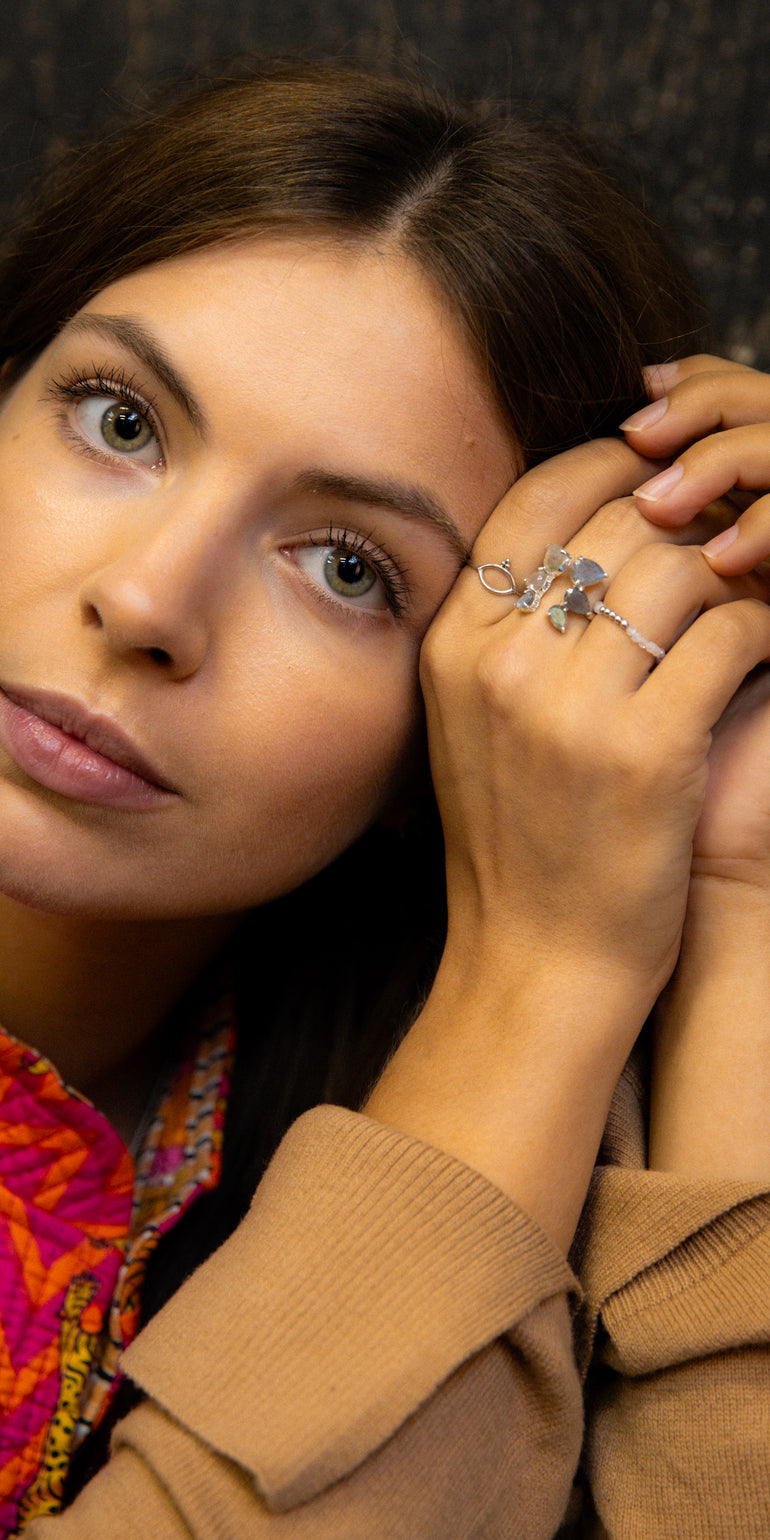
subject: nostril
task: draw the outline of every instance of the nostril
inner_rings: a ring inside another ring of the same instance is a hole
[[[102,621],[101,616],[96,605],[86,600],[82,607],[83,619],[86,625],[94,625],[101,629]]]
[[[172,660],[171,654],[162,648],[155,647],[151,647],[147,650],[150,657],[156,662],[165,667],[171,664]]]

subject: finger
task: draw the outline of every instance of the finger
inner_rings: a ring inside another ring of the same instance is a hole
[[[642,475],[650,470],[649,463],[618,440],[604,439],[585,443],[535,467],[514,483],[490,517],[477,539],[473,552],[474,563],[500,560],[500,550],[514,538],[516,563],[522,572],[539,559],[546,544],[567,539],[584,526],[597,509],[614,499],[629,494]]]
[[[707,610],[687,629],[643,684],[648,704],[666,711],[673,690],[682,721],[702,724],[704,732],[711,732],[743,681],[754,668],[770,659],[770,607],[753,598],[747,598]]]
[[[648,456],[669,457],[696,440],[716,431],[770,420],[770,375],[733,365],[695,375],[692,379],[673,385],[667,393],[627,419],[622,427],[633,447]]]
[[[754,492],[765,492],[770,485],[770,421],[746,427],[736,428],[711,435],[684,451],[672,465],[635,490],[635,498],[640,509],[652,522],[681,526],[709,502],[734,488]],[[770,552],[767,548],[757,559],[764,559]]]
[[[637,689],[655,665],[655,646],[668,653],[703,611],[747,597],[763,600],[770,596],[770,583],[753,573],[739,579],[725,579],[709,568],[698,547],[667,544],[643,547],[629,559],[609,584],[602,603],[612,614],[596,613],[582,650],[601,671],[612,669],[614,679],[625,689]]]
[[[569,541],[569,553],[572,558],[582,556],[596,562],[607,574],[616,575],[636,552],[655,544],[700,545],[713,539],[734,519],[734,510],[722,501],[712,503],[691,521],[685,530],[654,527],[641,515],[632,497],[613,499],[597,511]],[[505,621],[514,613],[520,619],[527,618],[516,606],[517,595],[509,591],[512,575],[497,566],[491,570],[485,567],[481,575],[484,581],[497,586],[498,592],[488,595],[486,602],[478,595],[474,596],[473,573],[469,572],[454,614],[456,623],[466,625],[469,619],[486,626]],[[556,579],[541,598],[540,619],[549,612],[552,603],[559,603],[572,579],[568,569]],[[598,587],[588,592],[592,602],[604,596],[604,587]],[[578,624],[571,626],[570,636],[573,644],[581,632]],[[699,566],[705,577],[709,566],[699,558]],[[443,620],[451,619],[449,606],[445,604]],[[562,640],[560,644],[563,651],[566,643]]]
[[[597,440],[582,445],[534,468],[514,484],[490,517],[474,545],[472,565],[461,574],[447,603],[450,609],[456,604],[471,605],[465,618],[483,625],[494,623],[509,609],[511,603],[484,589],[476,569],[482,565],[500,566],[507,560],[519,591],[528,575],[541,563],[548,544],[566,545],[586,525],[598,509],[629,493],[640,476],[655,468],[618,440]],[[506,588],[504,574],[484,573],[489,582]]]
[[[701,373],[719,370],[739,370],[747,367],[714,355],[701,354],[645,367],[643,371],[648,395],[654,400],[658,400],[670,390],[674,385]]]
[[[716,571],[724,575],[730,575],[747,572],[770,558],[770,496],[763,496],[756,500],[734,523],[703,546],[703,554]]]

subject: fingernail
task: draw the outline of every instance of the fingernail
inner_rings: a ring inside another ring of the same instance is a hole
[[[643,372],[646,378],[656,377],[663,382],[667,382],[674,378],[677,374],[680,366],[677,360],[645,366]]]
[[[651,403],[635,413],[620,424],[621,430],[630,430],[634,431],[647,428],[659,421],[668,409],[669,403],[668,395],[659,400]]]
[[[721,554],[731,546],[737,538],[739,533],[738,525],[734,524],[713,538],[702,547],[703,554],[708,557],[714,557]]]
[[[640,496],[645,500],[656,501],[668,494],[677,485],[684,475],[684,465],[680,463],[671,466],[634,490],[634,496]]]
[[[659,399],[679,377],[679,366],[677,361],[660,364],[645,366],[643,372],[648,392],[654,399]]]

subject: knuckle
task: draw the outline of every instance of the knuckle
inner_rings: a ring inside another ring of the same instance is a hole
[[[477,687],[488,709],[496,716],[509,716],[512,704],[519,697],[522,678],[521,668],[516,648],[496,642],[482,650],[477,661],[475,673]]]
[[[601,507],[591,520],[590,531],[590,540],[606,541],[613,544],[628,540],[630,531],[635,525],[648,539],[651,526],[638,509],[634,499],[630,496],[622,496],[610,500]],[[573,539],[572,546],[577,545]]]
[[[668,541],[647,544],[628,562],[628,570],[634,581],[657,584],[662,583],[675,585],[690,580],[694,574],[701,574],[705,580],[708,576],[708,568],[698,548]]]
[[[713,636],[715,646],[721,651],[739,647],[755,636],[760,640],[767,639],[770,619],[767,607],[761,600],[751,597],[721,604],[708,612],[709,628]]]

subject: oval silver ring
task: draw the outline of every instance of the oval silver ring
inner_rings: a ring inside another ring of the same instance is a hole
[[[479,578],[483,586],[490,592],[503,597],[514,595],[519,592],[516,582],[510,569],[510,559],[506,558],[500,563],[486,563],[476,567]],[[493,571],[502,574],[508,586],[501,587],[487,581],[484,574]]]

